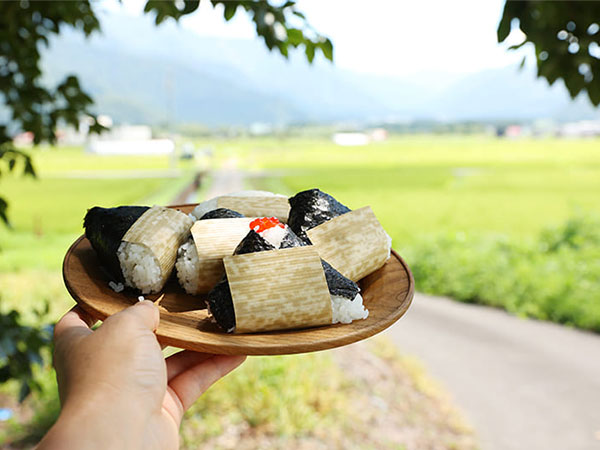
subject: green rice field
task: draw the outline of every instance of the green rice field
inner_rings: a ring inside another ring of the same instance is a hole
[[[510,141],[491,137],[467,136],[412,136],[392,138],[382,143],[375,143],[362,147],[339,147],[325,140],[262,140],[224,143],[216,148],[226,154],[240,155],[245,166],[250,168],[271,170],[282,179],[284,189],[289,193],[317,186],[353,207],[371,204],[386,228],[392,232],[398,249],[420,234],[432,232],[495,232],[517,237],[528,237],[550,225],[560,223],[579,210],[589,211],[600,210],[600,140],[566,140],[550,139]]]

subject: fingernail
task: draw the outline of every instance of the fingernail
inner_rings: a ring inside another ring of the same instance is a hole
[[[156,307],[154,303],[150,300],[146,299],[142,300],[141,300],[137,303],[140,305],[148,305],[154,307]]]

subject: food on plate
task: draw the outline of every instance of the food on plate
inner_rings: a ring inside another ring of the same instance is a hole
[[[213,210],[220,208],[227,208],[238,212],[247,217],[253,217],[274,216],[286,224],[289,211],[289,205],[286,196],[266,191],[247,190],[216,197],[203,202],[197,205],[194,209],[191,214],[199,219],[205,214]]]
[[[226,276],[208,293],[207,304],[210,312],[221,328],[228,332],[261,331],[312,326],[336,323],[349,323],[353,320],[366,318],[368,314],[362,303],[358,285],[340,274],[330,265],[318,257],[313,246],[307,245],[287,226],[274,218],[260,218],[250,223],[250,230],[234,251],[234,256],[225,258]],[[268,251],[301,248],[305,249],[300,252],[291,253],[287,252],[281,253]],[[259,252],[270,253],[265,255],[240,258],[240,256]],[[236,288],[245,291],[236,298]],[[247,292],[254,292],[254,300],[248,298]],[[327,301],[323,305],[324,291]],[[267,296],[261,300],[256,300],[261,296]],[[315,257],[318,264],[315,270]],[[251,277],[248,272],[255,272]],[[239,267],[244,270],[234,270]],[[319,298],[321,303],[315,303]],[[269,283],[265,279],[274,281]]]
[[[321,257],[332,265],[345,276],[356,282],[378,269],[388,260],[391,254],[391,238],[381,226],[370,207],[365,207],[353,211],[338,201],[332,196],[317,189],[310,189],[299,193],[289,199],[291,207],[288,220],[288,224],[297,235],[305,242],[314,244]]]
[[[326,260],[345,276],[354,281],[358,281],[383,266],[390,257],[391,253],[391,238],[382,227],[370,207],[366,206],[341,215],[308,230],[307,235],[318,251],[321,257]]]
[[[317,226],[333,218],[351,211],[348,207],[342,204],[333,197],[315,188],[303,191],[288,199],[290,205],[290,209],[287,223],[295,234],[305,242],[310,244],[310,240],[306,234],[308,230]]]
[[[193,220],[187,215],[174,209],[157,206],[150,207],[138,206],[121,206],[114,208],[93,207],[89,210],[84,219],[85,234],[103,265],[114,279],[112,287],[116,290],[122,290],[122,284],[139,290],[144,294],[157,292],[161,290],[169,277],[175,264],[178,248],[187,239]]]
[[[179,249],[176,264],[177,276],[179,283],[188,294],[195,295],[206,293],[212,289],[222,276],[224,272],[222,260],[225,256],[231,255],[240,241],[247,234],[248,226],[252,219],[243,217],[240,213],[228,209],[220,208],[206,213],[191,227],[191,236]]]
[[[84,221],[85,231],[103,266],[111,276],[110,286],[119,293],[127,286],[139,290],[143,295],[161,291],[175,266],[179,283],[189,295],[209,294],[198,299],[199,304],[205,299],[209,313],[224,331],[240,333],[308,327],[328,324],[347,323],[368,317],[357,282],[384,265],[391,255],[391,240],[369,206],[352,210],[328,194],[315,188],[298,193],[290,198],[262,191],[245,191],[214,198],[196,206],[191,214],[185,214],[173,208],[136,206],[109,208],[94,207],[87,212]]]

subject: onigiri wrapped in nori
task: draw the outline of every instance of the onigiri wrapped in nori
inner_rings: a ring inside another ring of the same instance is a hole
[[[177,277],[180,284],[188,294],[195,295],[202,293],[208,292],[220,278],[220,274],[213,282],[206,279],[207,274],[203,273],[200,259],[199,259],[196,245],[193,236],[192,235],[178,250],[178,254],[176,264]],[[242,218],[245,216],[235,211],[225,208],[219,208],[208,211],[202,215],[199,220],[227,219]]]
[[[351,211],[349,208],[338,201],[333,197],[315,188],[303,191],[288,199],[291,208],[288,217],[288,224],[295,234],[306,243],[311,244],[306,232],[310,229],[315,227],[333,218]]]
[[[299,193],[289,199],[290,209],[288,220],[288,225],[304,242],[313,244],[318,250],[321,257],[330,263],[341,273],[346,277],[354,281],[358,281],[381,267],[391,256],[392,239],[381,226],[370,207],[361,208],[353,211],[330,195],[317,189],[310,189]]]
[[[143,294],[159,292],[169,277],[174,266],[178,247],[187,239],[193,220],[187,215],[176,210],[157,206],[151,208],[142,206],[122,206],[114,208],[95,207],[89,210],[84,219],[85,234],[95,250],[102,264],[117,283],[110,284],[117,290],[121,290],[121,284],[140,290]]]
[[[368,315],[368,311],[364,308],[358,285],[352,281],[346,278],[325,261],[321,260],[321,264],[325,277],[326,284],[329,291],[331,304],[331,323],[349,323],[357,319],[365,319]],[[234,251],[235,255],[305,246],[306,244],[287,226],[274,218],[260,218],[250,223],[251,229]],[[221,281],[212,289],[207,298],[207,305],[210,312],[222,329],[228,332],[233,332],[236,327],[235,310],[226,274]]]

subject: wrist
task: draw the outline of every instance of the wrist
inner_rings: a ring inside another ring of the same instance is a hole
[[[66,402],[57,421],[39,446],[39,450],[49,450],[71,448],[76,448],[80,450],[112,449],[117,450],[142,449],[144,420],[130,407],[117,402],[105,401],[76,401],[72,399]]]

